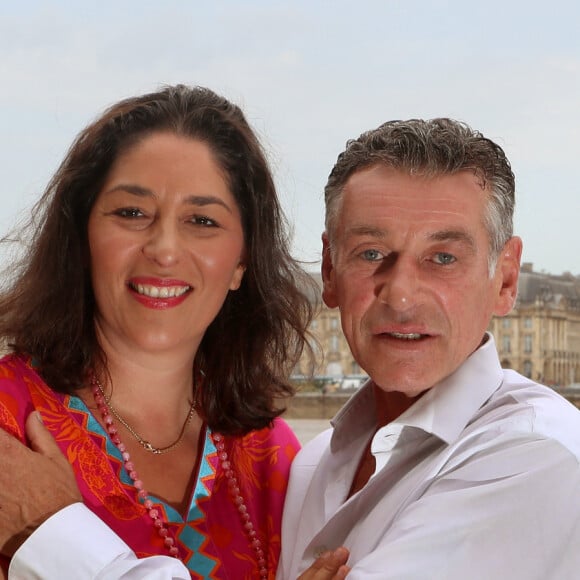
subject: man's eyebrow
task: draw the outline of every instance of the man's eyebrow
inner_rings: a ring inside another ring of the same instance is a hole
[[[369,236],[378,239],[383,239],[387,237],[388,233],[387,231],[372,226],[362,225],[356,225],[347,229],[347,236]]]
[[[428,235],[428,239],[432,241],[439,242],[456,241],[465,243],[471,247],[475,247],[475,241],[473,237],[468,233],[464,231],[460,230],[441,230]]]
[[[211,205],[219,205],[225,208],[228,212],[232,213],[232,209],[219,196],[205,195],[190,195],[186,197],[184,201],[189,204],[201,207]],[[156,194],[148,188],[133,184],[119,184],[103,193],[108,194],[118,192],[124,192],[141,197],[156,197]]]
[[[435,242],[446,242],[455,241],[464,243],[472,248],[476,246],[474,238],[468,232],[461,230],[450,229],[448,230],[442,230],[427,234],[427,240]],[[387,230],[367,225],[355,225],[346,231],[347,236],[368,236],[380,240],[388,238],[389,234]]]

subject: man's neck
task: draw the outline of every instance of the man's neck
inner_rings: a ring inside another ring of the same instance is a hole
[[[423,393],[415,397],[409,397],[402,393],[394,391],[386,392],[374,384],[374,393],[376,405],[377,421],[377,429],[378,429],[396,419],[409,408],[421,397]],[[347,497],[350,497],[364,487],[374,472],[375,468],[375,459],[371,452],[371,441],[370,439],[357,468],[349,493]]]
[[[376,405],[377,423],[379,428],[387,424],[396,419],[414,404],[423,394],[422,393],[414,397],[409,397],[403,393],[395,391],[385,391],[374,384],[374,393]]]

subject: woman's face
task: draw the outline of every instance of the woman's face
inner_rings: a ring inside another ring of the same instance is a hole
[[[113,165],[89,215],[88,232],[92,281],[96,304],[96,329],[103,348],[119,353],[138,350],[148,354],[163,352],[193,356],[208,326],[217,315],[229,291],[238,290],[244,273],[244,236],[239,208],[209,147],[202,142],[168,132],[159,132],[148,136],[121,154]]]

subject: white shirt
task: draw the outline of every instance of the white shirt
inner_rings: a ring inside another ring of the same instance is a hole
[[[396,420],[376,431],[373,386],[369,382],[350,400],[333,421],[334,427],[306,445],[293,463],[283,519],[282,554],[277,579],[294,580],[322,551],[344,545],[351,551],[349,580],[371,579],[519,580],[580,579],[580,412],[553,391],[515,373],[501,370],[492,337],[454,373],[429,391]],[[376,471],[364,488],[346,500],[359,462],[371,436],[371,449],[376,461]]]
[[[160,556],[138,559],[128,546],[105,524],[83,504],[79,503],[67,507],[54,515],[41,525],[19,549],[11,560],[9,571],[9,580],[115,580],[121,579],[126,580],[191,580],[191,576],[187,569],[179,560],[167,556]]]
[[[551,390],[500,368],[492,338],[451,376],[430,390],[401,417],[378,431],[371,442],[378,470],[363,489],[345,503],[358,462],[370,437],[376,431],[372,385],[365,385],[335,417],[335,428],[320,435],[300,452],[293,465],[283,520],[282,557],[277,580],[294,580],[320,550],[346,545],[351,551],[349,580],[398,579],[493,580],[580,579],[580,412]],[[77,580],[190,580],[188,571],[178,560],[161,556],[138,560],[127,545],[82,504],[76,504],[52,516],[19,548],[10,565],[9,580],[61,580],[68,577]]]

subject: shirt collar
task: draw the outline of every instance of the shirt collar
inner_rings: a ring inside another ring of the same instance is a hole
[[[493,338],[488,332],[486,342],[469,356],[457,370],[430,389],[397,419],[382,428],[389,432],[394,429],[399,431],[406,426],[414,427],[436,436],[448,444],[456,440],[477,411],[502,384],[503,375]],[[333,451],[354,438],[377,427],[374,409],[374,385],[369,379],[338,413],[331,423],[335,427],[331,444]]]

